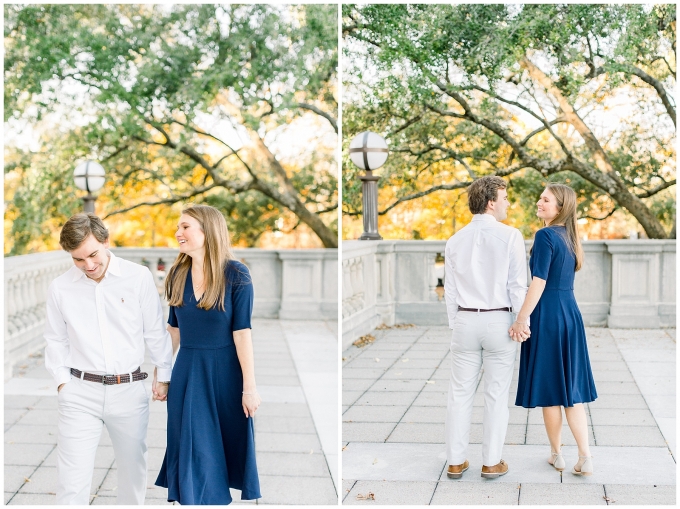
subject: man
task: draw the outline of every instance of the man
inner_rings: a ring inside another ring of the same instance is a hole
[[[57,504],[88,504],[96,451],[102,431],[102,424],[106,425],[113,446],[118,472],[118,504],[143,504],[146,492],[147,448],[146,441],[149,413],[149,396],[143,382],[148,375],[140,371],[147,345],[160,382],[154,388],[160,399],[165,399],[170,378],[172,356],[171,341],[164,327],[161,304],[151,273],[143,266],[118,258],[109,251],[109,234],[101,219],[93,214],[77,214],[67,221],[60,234],[60,246],[71,254],[75,266],[53,281],[48,290],[45,336],[46,341],[45,364],[58,385],[57,490]]]
[[[445,252],[445,293],[449,324],[453,332],[451,346],[451,372],[447,410],[446,429],[448,476],[457,480],[470,465],[466,457],[473,403],[480,370],[484,368],[484,399],[482,465],[481,477],[496,478],[508,472],[508,465],[500,458],[508,424],[508,396],[517,348],[508,331],[513,322],[513,313],[520,310],[527,292],[526,250],[519,230],[500,223],[507,217],[508,200],[505,181],[498,176],[478,178],[468,189],[468,204],[473,216],[472,221],[448,240]],[[518,342],[530,336],[526,324],[519,332]]]

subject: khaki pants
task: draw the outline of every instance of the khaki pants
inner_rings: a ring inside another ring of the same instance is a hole
[[[90,494],[96,451],[102,434],[102,425],[106,425],[113,446],[118,475],[118,504],[143,505],[146,493],[147,455],[146,439],[149,416],[149,396],[143,382],[107,386],[73,378],[60,391],[58,397],[58,411],[59,415],[57,447],[57,504],[88,505],[90,501]]]
[[[446,430],[447,458],[449,465],[459,465],[465,462],[469,439],[473,402],[481,368],[484,368],[483,380],[484,384],[483,445],[482,454],[483,465],[492,466],[500,462],[509,417],[508,396],[518,344],[509,337],[508,330],[514,321],[511,312],[497,311],[480,313],[459,311],[455,319],[451,345],[451,371],[447,409]]]

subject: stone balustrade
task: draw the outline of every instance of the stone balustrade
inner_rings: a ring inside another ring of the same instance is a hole
[[[447,318],[443,290],[445,241],[342,241],[342,317],[343,347],[380,324],[413,323],[424,325],[447,325]],[[620,328],[648,328],[675,327],[675,240],[605,240],[583,242],[585,257],[583,268],[575,275],[575,295],[586,325]],[[527,272],[529,282],[528,254],[533,241],[525,241],[527,253]]]
[[[307,320],[338,319],[338,254],[336,249],[284,250],[247,249],[234,249],[234,256],[250,268],[255,292],[253,317]],[[11,376],[11,368],[14,362],[45,346],[43,336],[47,290],[51,281],[71,267],[73,263],[70,256],[64,250],[4,258],[5,278],[5,378]],[[145,265],[150,269],[155,278],[167,318],[167,304],[161,295],[166,273],[178,255],[178,249],[162,248],[112,248],[114,254],[124,259]]]

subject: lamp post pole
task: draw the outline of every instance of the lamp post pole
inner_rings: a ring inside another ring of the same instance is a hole
[[[366,172],[359,177],[362,182],[362,214],[364,231],[358,240],[383,240],[378,231],[378,188],[377,183],[380,178],[372,173],[385,163],[389,153],[386,141],[379,135],[369,131],[357,134],[350,144],[350,158],[355,165]]]

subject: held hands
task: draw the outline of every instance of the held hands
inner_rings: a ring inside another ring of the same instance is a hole
[[[520,343],[523,342],[530,337],[530,331],[529,326],[525,323],[520,323],[515,321],[510,328],[508,332],[512,340]]]
[[[259,394],[256,390],[251,391],[244,391],[242,397],[242,406],[246,417],[253,417],[256,411],[261,403],[261,398]]]
[[[154,375],[152,383],[152,392],[153,394],[152,399],[155,401],[167,401],[167,395],[169,384],[165,383],[161,383],[157,381],[157,368],[154,368]]]

